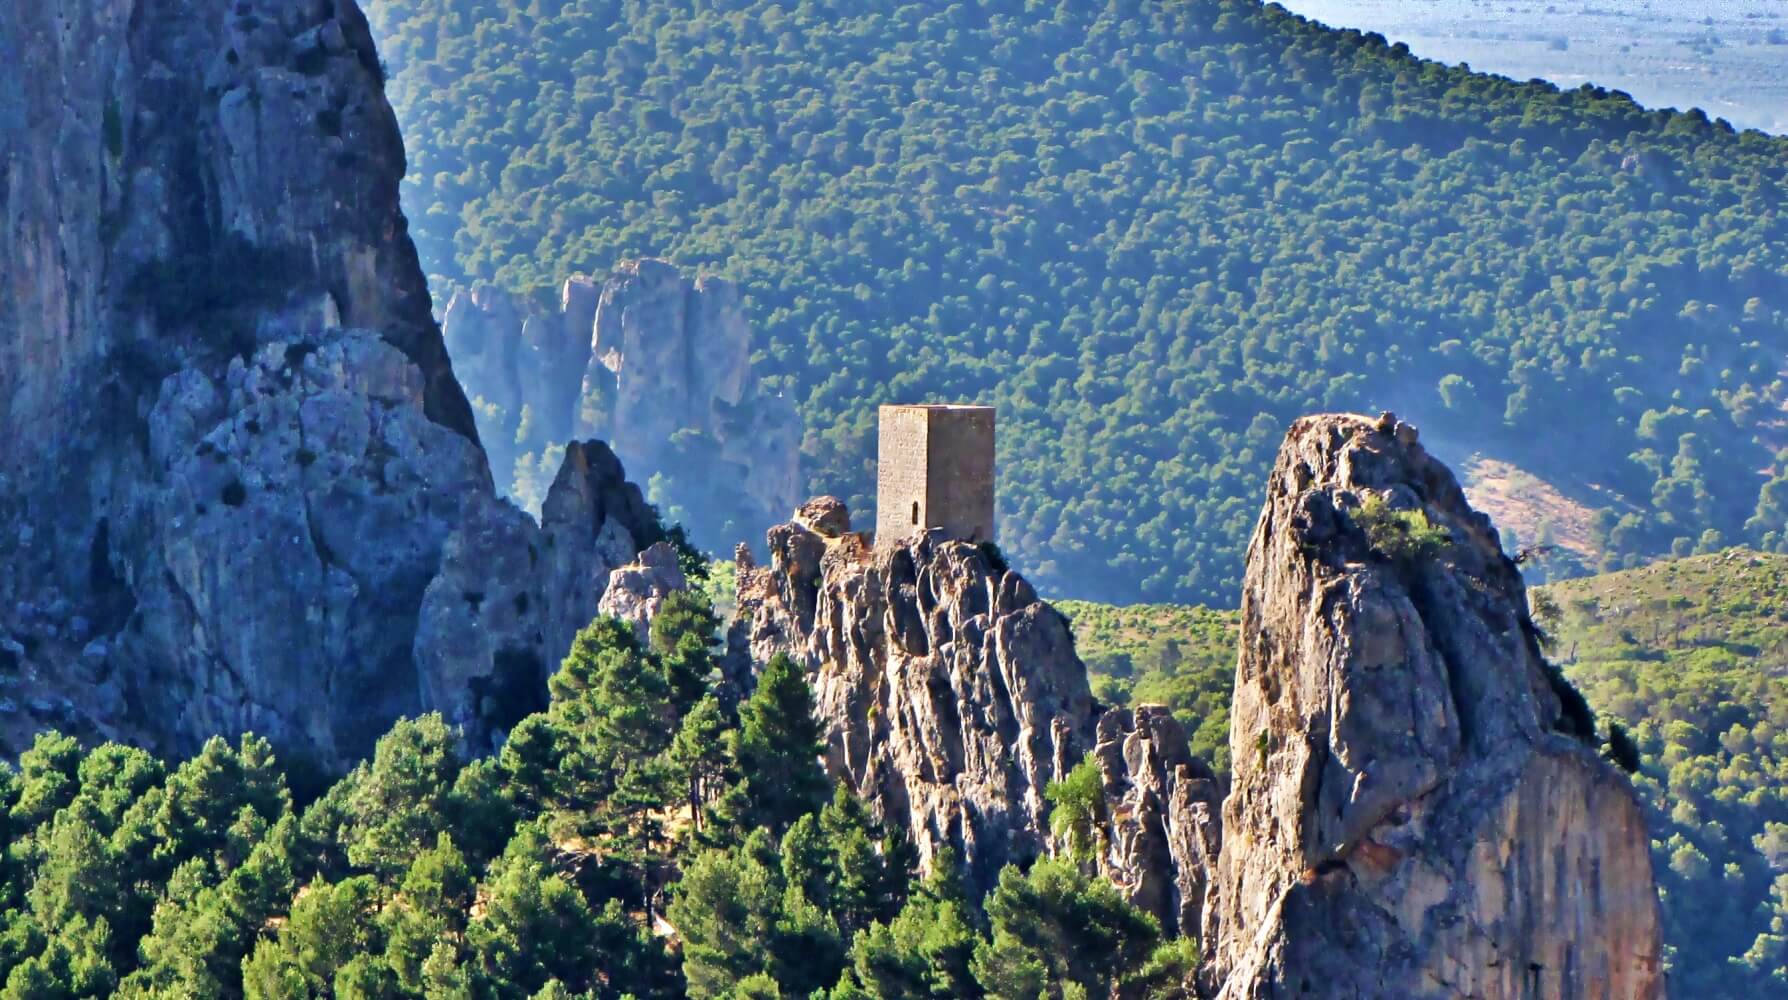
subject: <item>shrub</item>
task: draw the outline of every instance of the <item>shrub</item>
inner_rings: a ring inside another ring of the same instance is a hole
[[[1407,564],[1432,557],[1450,544],[1450,535],[1445,527],[1431,522],[1423,510],[1393,510],[1382,497],[1369,497],[1353,515],[1353,519],[1365,533],[1372,549],[1391,561]]]
[[[978,544],[979,551],[990,567],[995,573],[1002,574],[1008,571],[1010,567],[1000,548],[993,541],[984,541]]]
[[[1060,780],[1049,782],[1044,796],[1053,806],[1050,817],[1051,832],[1074,859],[1087,859],[1093,855],[1098,828],[1098,821],[1104,798],[1103,779],[1095,759],[1090,753]]]
[[[1610,760],[1629,774],[1637,773],[1640,766],[1640,752],[1637,745],[1623,725],[1617,723],[1610,723],[1605,748],[1605,754]]]

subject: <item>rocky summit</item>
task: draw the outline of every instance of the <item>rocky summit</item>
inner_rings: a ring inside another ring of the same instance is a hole
[[[572,447],[541,526],[496,499],[469,405],[454,376],[397,199],[406,163],[366,21],[352,0],[127,0],[5,6],[0,21],[0,210],[9,249],[0,270],[0,412],[8,440],[0,459],[0,634],[11,664],[0,732],[12,747],[42,725],[189,752],[205,736],[255,730],[296,760],[338,768],[361,756],[397,716],[441,707],[481,740],[536,700],[545,671],[594,612],[608,571],[657,538],[657,523],[606,447]]]
[[[1281,449],[1249,550],[1231,725],[1233,786],[1223,808],[1224,840],[1204,937],[1211,978],[1223,997],[1661,997],[1659,904],[1642,811],[1629,782],[1591,748],[1594,724],[1583,701],[1542,656],[1518,569],[1503,553],[1490,520],[1470,508],[1452,474],[1422,449],[1414,427],[1386,417],[1314,416],[1296,422]]]
[[[979,892],[991,887],[1002,865],[1026,862],[1058,848],[1049,834],[1046,788],[1095,750],[1106,794],[1104,817],[1107,833],[1096,863],[1130,897],[1168,926],[1194,932],[1201,918],[1209,859],[1215,853],[1219,786],[1207,767],[1189,754],[1183,729],[1164,712],[1104,710],[1092,700],[1068,624],[992,550],[932,533],[877,547],[850,529],[849,514],[836,498],[819,498],[768,533],[769,565],[760,568],[741,557],[738,584],[740,616],[732,642],[759,664],[782,652],[807,665],[826,732],[828,770],[851,785],[877,815],[909,832],[924,858],[954,847]]]
[[[768,534],[768,566],[741,552],[734,656],[760,662],[784,652],[807,664],[827,731],[828,766],[885,819],[909,830],[927,859],[951,846],[983,888],[1002,865],[1066,849],[1051,833],[1045,789],[1091,752],[1102,782],[1094,864],[1165,928],[1202,938],[1205,990],[1221,997],[1662,997],[1659,906],[1643,816],[1630,783],[1596,751],[1595,724],[1581,698],[1542,656],[1520,576],[1487,518],[1471,509],[1451,473],[1422,449],[1414,428],[1389,417],[1306,417],[1287,435],[1250,550],[1232,720],[1233,783],[1226,785],[1188,751],[1182,727],[1161,707],[1107,710],[1094,703],[1066,621],[992,550],[930,533],[879,546],[854,531],[840,502],[820,497]]]

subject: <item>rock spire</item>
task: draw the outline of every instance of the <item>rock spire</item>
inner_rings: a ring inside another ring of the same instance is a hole
[[[1297,421],[1282,447],[1250,548],[1242,604],[1241,649],[1231,713],[1233,787],[1223,807],[1224,840],[1205,932],[1211,979],[1224,997],[1316,996],[1629,998],[1661,996],[1659,911],[1643,814],[1629,782],[1595,752],[1589,709],[1542,655],[1520,577],[1488,519],[1470,508],[1452,474],[1422,449],[1413,426],[1386,417],[1318,416]]]

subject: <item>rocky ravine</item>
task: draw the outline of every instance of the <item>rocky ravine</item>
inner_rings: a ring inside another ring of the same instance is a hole
[[[1637,998],[1662,996],[1659,915],[1643,816],[1628,781],[1594,752],[1587,708],[1540,656],[1519,573],[1502,553],[1488,519],[1470,509],[1450,472],[1424,452],[1409,425],[1346,415],[1303,419],[1288,434],[1250,553],[1232,727],[1233,787],[1226,796],[1164,709],[1102,710],[1092,701],[1064,619],[978,547],[927,535],[873,548],[835,499],[815,500],[769,534],[769,565],[757,568],[743,551],[739,563],[740,620],[730,638],[737,663],[787,652],[808,665],[828,732],[828,767],[851,782],[879,815],[910,830],[926,858],[950,844],[966,859],[973,885],[986,888],[1000,865],[1051,851],[1043,789],[1092,750],[1106,783],[1097,866],[1168,927],[1203,937],[1207,992],[1227,997]],[[1369,497],[1396,511],[1420,511],[1446,535],[1414,558],[1388,557],[1365,531]]]
[[[659,499],[706,545],[723,548],[768,527],[798,501],[801,422],[792,400],[767,390],[753,379],[750,362],[751,334],[736,284],[710,275],[687,276],[666,260],[625,261],[601,281],[578,275],[563,283],[557,312],[531,313],[512,296],[493,288],[455,292],[444,313],[443,334],[488,445],[499,488],[508,489],[513,475],[519,494],[527,493],[531,462],[571,437],[598,437],[610,442],[641,483],[663,476]]]
[[[486,741],[538,693],[545,670],[594,611],[608,570],[657,538],[657,523],[603,446],[572,447],[538,526],[496,499],[469,406],[454,377],[397,200],[405,160],[365,19],[352,0],[65,0],[0,8],[0,211],[7,250],[0,271],[0,525],[0,717],[8,740],[50,722],[89,736],[128,736],[182,754],[208,734],[257,731],[294,756],[336,769],[361,754],[397,715],[440,707]]]

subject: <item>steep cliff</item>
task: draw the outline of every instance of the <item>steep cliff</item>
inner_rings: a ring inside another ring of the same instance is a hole
[[[405,161],[364,17],[351,0],[70,0],[0,9],[0,211],[8,253],[0,264],[0,506],[0,638],[19,650],[3,683],[31,697],[33,719],[12,720],[26,730],[50,721],[86,734],[129,735],[184,754],[206,735],[256,730],[295,756],[337,767],[365,750],[396,715],[463,701],[462,682],[502,674],[508,648],[442,643],[450,619],[427,594],[436,575],[498,547],[513,605],[590,571],[586,552],[515,556],[555,535],[497,504],[469,406],[454,377],[396,197]],[[593,486],[566,481],[560,535],[593,544],[610,509],[596,501],[626,487],[611,454]],[[612,565],[629,560],[655,528],[637,493],[610,535]],[[559,623],[534,642],[544,663],[568,630]],[[534,597],[517,630],[548,613]],[[586,620],[600,592],[580,599]]]
[[[607,439],[642,482],[654,481],[654,499],[690,528],[699,544],[721,549],[765,528],[797,501],[801,425],[792,401],[757,384],[751,377],[751,335],[735,284],[709,275],[687,276],[669,262],[648,259],[625,262],[600,283],[579,275],[563,284],[556,310],[534,308],[495,288],[456,291],[443,314],[444,338],[468,391],[500,485],[528,502],[542,455],[574,435]]]
[[[1488,519],[1470,509],[1451,473],[1422,449],[1413,428],[1387,415],[1377,421],[1351,416],[1308,417],[1294,425],[1280,453],[1249,553],[1232,719],[1233,788],[1223,807],[1224,842],[1205,933],[1212,980],[1224,997],[1648,997],[1662,995],[1658,907],[1643,816],[1628,781],[1590,748],[1594,720],[1540,653],[1519,572],[1503,554]]]
[[[880,815],[910,830],[925,857],[950,844],[966,859],[972,886],[985,887],[998,866],[1054,850],[1044,789],[1092,751],[1106,792],[1093,814],[1096,866],[1167,927],[1202,937],[1207,991],[1225,997],[1661,997],[1658,898],[1641,809],[1628,780],[1598,755],[1590,710],[1541,655],[1518,570],[1503,554],[1489,519],[1471,510],[1450,472],[1424,452],[1413,428],[1387,417],[1317,416],[1296,423],[1285,441],[1250,552],[1232,716],[1232,788],[1188,752],[1182,727],[1160,707],[1105,711],[1093,703],[1065,621],[991,551],[931,534],[873,548],[834,498],[814,500],[769,533],[767,567],[738,554],[740,619],[730,638],[733,668],[787,651],[808,666],[827,731],[829,770],[849,781]]]
[[[546,706],[546,680],[566,655],[578,630],[601,612],[613,571],[630,563],[644,550],[663,548],[663,530],[637,487],[627,480],[619,460],[602,442],[571,442],[545,501],[539,525],[509,501],[481,493],[467,500],[461,521],[446,540],[439,572],[425,590],[413,647],[423,708],[438,711],[461,729],[466,749],[479,753],[499,746],[514,722]]]
[[[1208,769],[1187,752],[1185,734],[1164,712],[1103,712],[1092,700],[1066,621],[1019,576],[975,545],[923,535],[875,550],[849,528],[849,515],[837,500],[823,497],[804,506],[793,521],[770,529],[768,567],[739,560],[740,623],[733,644],[759,663],[782,651],[807,664],[827,734],[827,768],[850,783],[878,815],[908,830],[924,858],[953,845],[967,866],[970,885],[987,890],[1004,863],[1029,860],[1051,849],[1044,789],[1094,750],[1106,789],[1097,864],[1168,927],[1195,930],[1201,919],[1207,854],[1215,850],[1219,789]]]

